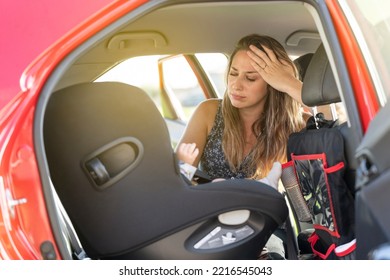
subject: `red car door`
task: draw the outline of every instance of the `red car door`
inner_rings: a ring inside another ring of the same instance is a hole
[[[89,0],[81,2],[74,0],[59,0],[54,2],[50,0],[42,0],[38,1],[1,1],[0,4],[0,33],[2,40],[0,55],[3,70],[0,76],[0,109],[14,96],[20,91],[19,80],[23,71],[35,58],[64,34],[88,17],[111,2],[113,0]]]
[[[41,1],[24,2],[22,7],[20,1],[1,1],[1,24],[9,28],[1,28],[2,38],[7,38],[8,44],[2,44],[1,58],[3,70],[0,83],[0,106],[9,103],[3,108],[0,123],[0,146],[3,147],[0,152],[1,161],[0,166],[0,259],[61,259],[52,231],[47,209],[54,205],[46,205],[40,179],[33,139],[33,119],[37,97],[47,78],[63,58],[81,43],[125,13],[146,1],[115,1],[99,12],[94,12],[113,1],[107,0],[77,2],[78,1],[57,1],[43,0]],[[58,41],[40,55],[30,66],[25,68],[40,53],[56,40]],[[86,18],[85,22],[68,33],[64,33],[75,26]],[[26,29],[31,31],[27,37],[20,34],[27,34]]]

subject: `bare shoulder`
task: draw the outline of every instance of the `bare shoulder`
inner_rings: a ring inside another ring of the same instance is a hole
[[[199,104],[196,110],[196,118],[207,126],[207,130],[209,133],[214,123],[215,117],[217,113],[218,107],[221,101],[220,99],[208,99],[204,101]]]
[[[206,114],[211,117],[211,116],[215,116],[216,113],[220,102],[222,100],[215,98],[211,99],[208,99],[200,103],[198,107],[198,110],[202,111],[202,113]]]
[[[188,123],[179,144],[184,143],[195,143],[201,154],[202,154],[204,147],[206,143],[207,136],[210,132],[214,122],[220,100],[218,99],[209,99],[202,102],[197,106]],[[195,165],[199,162],[195,161]]]

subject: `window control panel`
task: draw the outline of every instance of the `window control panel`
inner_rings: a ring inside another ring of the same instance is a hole
[[[237,242],[246,238],[254,233],[254,230],[250,226],[246,225],[239,228],[227,228],[218,226],[211,231],[194,245],[194,249],[210,249],[219,248]]]

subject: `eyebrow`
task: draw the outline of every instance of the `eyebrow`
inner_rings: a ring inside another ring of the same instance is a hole
[[[250,74],[258,74],[258,72],[256,71],[245,71],[245,73]],[[238,71],[238,69],[232,66],[231,65],[231,69],[235,71]]]

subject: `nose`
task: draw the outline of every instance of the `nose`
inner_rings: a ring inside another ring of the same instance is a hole
[[[234,90],[238,90],[242,89],[242,82],[240,77],[237,77],[234,81],[232,85],[232,87]]]

